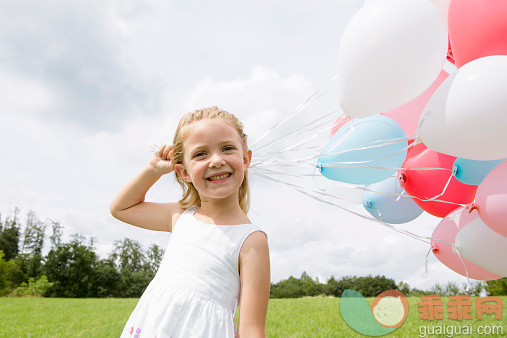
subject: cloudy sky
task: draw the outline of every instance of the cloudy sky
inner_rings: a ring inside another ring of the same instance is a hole
[[[119,189],[150,160],[150,145],[170,143],[178,120],[185,113],[198,108],[216,105],[237,115],[242,119],[256,159],[307,139],[312,133],[290,135],[271,147],[270,142],[316,119],[322,123],[338,118],[338,103],[334,81],[325,86],[337,72],[336,58],[341,35],[350,19],[362,5],[363,0],[305,1],[209,1],[199,0],[78,2],[58,1],[45,2],[20,0],[0,4],[0,148],[2,159],[0,170],[0,210],[3,218],[19,206],[23,221],[28,211],[33,210],[41,220],[54,219],[64,224],[64,241],[75,232],[98,239],[96,246],[102,258],[110,253],[113,241],[127,237],[141,242],[146,248],[153,243],[166,247],[171,234],[137,228],[114,219],[109,212],[108,206]],[[451,271],[432,256],[425,274],[425,259],[429,246],[424,243],[299,193],[286,185],[251,174],[252,202],[249,218],[267,231],[270,246],[272,282],[307,273],[325,282],[330,276],[381,274],[420,288],[430,288],[434,283],[464,282],[465,278]],[[271,178],[333,193],[342,200],[336,204],[368,216],[360,204],[361,194],[357,190],[339,187],[333,182],[318,177],[313,179],[271,173]],[[170,173],[160,179],[147,194],[147,200],[161,202],[176,201],[180,193]],[[430,236],[439,219],[426,214],[400,227],[424,236]],[[322,94],[280,128],[270,129],[323,86]],[[319,151],[313,148],[284,153],[284,159],[293,160]],[[329,136],[325,130],[311,141],[322,148]],[[284,172],[286,168],[274,166],[272,170]],[[312,173],[311,167],[298,171]],[[255,143],[268,130],[268,136]]]

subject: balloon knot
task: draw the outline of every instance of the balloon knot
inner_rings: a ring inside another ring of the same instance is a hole
[[[458,167],[459,166],[453,165],[452,170],[453,175],[455,176],[457,175],[459,170]]]
[[[446,59],[451,63],[454,65],[455,65],[455,61],[453,53],[450,42],[449,40],[448,49],[447,55]]]
[[[435,242],[432,246],[432,252],[435,254],[439,252],[439,248],[437,244]]]
[[[472,213],[473,210],[477,210],[478,212],[478,205],[474,202],[467,206],[467,208],[469,211],[469,213]]]
[[[400,171],[398,175],[398,178],[401,183],[405,183],[406,181],[406,175],[402,172]]]

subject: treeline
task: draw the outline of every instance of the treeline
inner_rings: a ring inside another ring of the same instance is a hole
[[[139,242],[126,238],[114,242],[112,251],[106,259],[101,259],[95,251],[96,240],[93,236],[89,239],[78,233],[71,235],[71,240],[66,243],[62,241],[63,227],[60,223],[50,220],[43,222],[38,219],[33,211],[28,212],[24,226],[19,221],[19,209],[15,208],[14,214],[4,220],[0,213],[0,296],[32,296],[81,298],[86,297],[94,298],[109,297],[140,297],[156,273],[165,251],[154,243],[146,251]],[[417,296],[436,293],[446,296],[456,294],[466,294],[477,295],[484,289],[491,295],[507,295],[507,277],[494,281],[472,283],[472,287],[468,289],[451,282],[443,286],[438,284],[428,291],[416,289],[403,282],[396,284],[394,280],[383,276],[346,276],[336,280],[333,275],[324,283],[320,283],[317,277],[315,281],[304,271],[300,278],[293,277],[271,284],[270,298],[296,298],[306,296],[331,296],[340,297],[345,289],[356,290],[366,297],[374,297],[386,290],[399,290],[408,296]],[[41,253],[48,239],[51,248],[45,257]],[[46,240],[46,230],[51,233]]]
[[[471,282],[469,287],[465,282],[461,286],[456,283],[450,282],[445,285],[436,284],[429,290],[422,290],[415,288],[411,288],[407,283],[401,282],[397,283],[392,279],[380,275],[374,276],[359,277],[355,276],[346,276],[337,280],[333,275],[328,279],[326,283],[320,283],[317,277],[314,281],[306,272],[303,272],[300,278],[290,277],[275,284],[271,283],[271,298],[295,298],[307,296],[328,296],[341,297],[342,293],[347,289],[355,290],[359,292],[365,297],[375,297],[382,292],[388,290],[398,290],[407,296],[413,296],[420,297],[421,295],[436,294],[443,296],[448,296],[462,294],[468,294],[472,296],[479,296],[483,290],[490,295],[507,295],[507,278],[503,278],[498,280],[485,282],[477,281]]]
[[[4,220],[0,214],[0,296],[34,296],[79,298],[84,297],[140,297],[154,276],[163,257],[164,250],[155,244],[145,250],[139,242],[126,238],[114,242],[112,251],[106,259],[101,259],[95,251],[96,238],[87,239],[82,235],[77,233],[70,236],[71,240],[65,244],[62,240],[63,227],[60,223],[50,220],[44,223],[38,219],[33,211],[28,212],[24,226],[20,223],[18,207],[13,214]],[[46,230],[51,233],[49,240],[50,249],[46,256],[41,255],[46,241]]]

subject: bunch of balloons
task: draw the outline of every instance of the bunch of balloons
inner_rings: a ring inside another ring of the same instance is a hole
[[[333,127],[332,136],[320,155],[317,166],[322,174],[331,180],[364,186],[363,205],[372,216],[386,223],[397,224],[409,222],[425,211],[442,219],[431,236],[432,251],[441,262],[458,273],[480,280],[491,280],[507,276],[507,160],[507,92],[507,0],[367,0],[345,29],[338,52],[339,101],[346,118],[340,118]]]

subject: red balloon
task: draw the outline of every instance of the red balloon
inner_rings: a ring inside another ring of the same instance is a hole
[[[451,156],[439,153],[427,147],[423,144],[419,143],[408,150],[406,159],[398,173],[400,184],[405,190],[422,209],[435,216],[442,218],[460,206],[453,203],[468,204],[473,201],[478,186],[474,185],[469,185],[459,182],[455,177],[451,177],[452,173],[452,167],[456,157]],[[452,202],[448,203],[433,200],[429,201],[425,201],[443,193],[441,196],[434,198],[438,200]],[[444,188],[449,181],[449,183],[444,193]],[[436,168],[429,170],[427,168]]]
[[[503,278],[469,261],[462,257],[463,261],[460,258],[457,253],[454,252],[451,245],[440,241],[454,243],[456,235],[460,229],[464,227],[478,216],[476,211],[469,213],[469,210],[463,209],[460,214],[453,219],[444,219],[438,224],[431,237],[431,238],[437,240],[431,240],[432,251],[437,258],[445,265],[452,270],[464,276],[468,273],[468,276],[473,279],[480,280],[493,280]]]
[[[448,25],[450,42],[456,66],[459,67],[473,60],[487,56],[496,55],[507,55],[507,1],[503,0],[451,0],[448,13]]]

